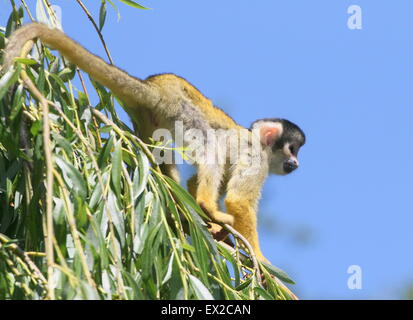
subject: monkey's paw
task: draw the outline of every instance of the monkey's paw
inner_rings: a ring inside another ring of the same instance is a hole
[[[234,218],[232,215],[219,211],[215,211],[211,216],[213,220],[219,223],[227,224],[231,226],[235,225],[234,224]]]
[[[205,213],[207,213],[211,218],[214,222],[226,224],[233,226],[234,222],[234,218],[232,215],[216,210],[209,210],[207,205],[206,205],[204,201],[199,201],[198,203]]]
[[[221,226],[217,224],[210,222],[207,224],[209,225],[208,228],[209,231],[212,235],[214,239],[218,241],[222,241],[225,240],[228,235],[228,231],[226,230]]]

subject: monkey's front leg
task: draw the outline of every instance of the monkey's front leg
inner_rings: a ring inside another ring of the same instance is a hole
[[[227,209],[227,213],[231,214],[234,218],[234,228],[244,236],[251,245],[255,255],[259,261],[270,263],[264,256],[260,248],[257,227],[257,218],[256,209],[260,194],[261,184],[260,177],[252,177],[246,179],[240,175],[234,175],[228,183],[228,191],[225,203]]]
[[[228,214],[219,211],[218,204],[219,190],[220,186],[223,176],[223,166],[219,165],[199,164],[198,166],[196,196],[196,201],[205,212],[211,217],[213,221],[217,222],[222,223],[233,225],[234,217]],[[195,190],[191,190],[192,192]]]
[[[221,241],[227,238],[228,234],[228,232],[220,225],[209,221],[208,226],[208,230],[217,241]],[[198,179],[196,174],[195,173],[187,182],[187,187],[190,194],[195,198],[196,198],[198,185]]]

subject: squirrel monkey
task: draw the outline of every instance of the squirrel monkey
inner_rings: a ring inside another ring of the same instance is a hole
[[[305,142],[305,135],[299,127],[288,120],[275,118],[256,120],[249,129],[239,125],[186,80],[173,74],[163,74],[151,76],[144,80],[139,79],[97,57],[60,31],[38,23],[32,23],[22,27],[12,34],[6,47],[4,57],[3,72],[13,65],[15,58],[20,56],[23,47],[28,41],[38,39],[52,48],[57,50],[72,63],[90,75],[94,80],[107,87],[123,102],[126,110],[145,142],[157,129],[164,128],[174,132],[176,123],[180,121],[185,131],[195,129],[205,137],[209,144],[226,154],[224,161],[206,161],[209,149],[194,147],[200,154],[196,163],[198,173],[188,181],[188,189],[201,207],[215,222],[230,224],[249,241],[257,258],[261,261],[267,261],[261,251],[258,238],[256,210],[263,183],[269,173],[284,175],[294,171],[298,166],[297,154],[300,148]],[[233,144],[227,142],[221,143],[207,137],[210,130],[217,130],[221,132],[232,132],[240,143],[244,142],[247,147],[238,149],[235,156],[235,161],[228,162],[229,154],[233,154]],[[179,183],[179,174],[174,163],[161,165],[163,172]],[[218,205],[219,196],[226,192],[225,203],[227,213],[221,212]],[[191,147],[191,139],[185,139],[184,144]],[[259,147],[251,150],[252,145]]]

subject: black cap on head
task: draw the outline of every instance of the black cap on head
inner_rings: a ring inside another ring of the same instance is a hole
[[[282,135],[280,137],[275,143],[272,149],[274,151],[278,149],[282,149],[288,142],[292,148],[293,154],[296,154],[301,146],[305,144],[306,138],[304,132],[295,124],[288,120],[279,118],[266,118],[264,119],[260,119],[251,124],[251,130],[254,125],[259,122],[274,122],[281,123],[283,127]]]

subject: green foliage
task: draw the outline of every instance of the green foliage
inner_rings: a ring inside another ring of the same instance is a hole
[[[287,275],[276,267],[259,265],[254,267],[248,255],[240,253],[240,239],[235,250],[214,240],[206,228],[205,215],[188,192],[162,174],[153,162],[149,147],[143,143],[116,116],[113,97],[103,86],[93,83],[100,101],[93,107],[86,92],[77,90],[71,82],[76,71],[46,48],[42,48],[44,56],[18,59],[15,68],[5,73],[0,81],[0,299],[289,299],[294,297],[278,278],[291,283]],[[22,22],[24,9],[14,7],[5,29],[0,27],[0,39],[6,39]],[[44,120],[44,107],[22,81],[26,76],[49,102],[49,125]],[[48,167],[45,144],[49,144],[52,167]],[[100,11],[100,29],[104,26],[106,7]],[[47,177],[53,177],[52,190],[47,188]],[[47,214],[48,200],[52,201],[51,215]],[[0,41],[0,49],[4,49],[5,41]],[[133,1],[121,1],[133,5]],[[50,12],[45,2],[46,12]],[[45,133],[50,129],[50,137]]]

